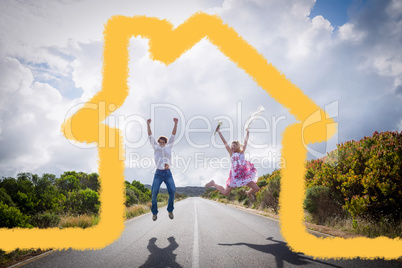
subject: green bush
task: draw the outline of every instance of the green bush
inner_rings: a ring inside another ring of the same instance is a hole
[[[10,206],[16,206],[16,205],[12,200],[10,196],[9,196],[7,192],[4,188],[0,188],[0,202],[2,202],[7,205]]]
[[[130,184],[140,191],[146,195],[151,196],[151,190],[147,188],[141,183],[139,181],[135,181],[135,180]]]
[[[270,175],[269,174],[265,174],[265,175],[259,177],[257,181],[257,185],[261,188],[265,187],[267,184],[267,179],[268,179]]]
[[[100,206],[99,195],[98,193],[88,188],[83,190],[69,192],[65,205],[67,212],[74,214],[84,214],[88,213],[93,214],[98,214]]]
[[[245,191],[244,187],[240,187],[242,188],[237,188],[239,189],[236,193],[236,200],[240,203],[246,200],[248,197],[246,193],[246,189]]]
[[[213,199],[225,198],[225,196],[221,194],[220,193],[218,190],[212,190],[212,192],[210,198]]]
[[[337,198],[331,191],[329,187],[323,186],[313,186],[308,188],[306,192],[306,197],[304,201],[304,207],[308,213],[312,216],[312,220],[318,224],[322,224],[326,222],[325,221],[334,217],[338,217],[342,215],[342,206],[338,202]]]
[[[280,170],[275,170],[267,179],[267,186],[263,188],[256,194],[257,200],[257,204],[261,207],[266,207],[271,208],[276,212],[278,212],[279,206],[280,183],[281,176],[280,174]]]
[[[42,177],[37,177],[34,181],[35,186],[34,187],[34,191],[39,201],[36,204],[36,213],[39,213],[47,211],[53,211],[59,213],[63,211],[64,195],[62,195],[55,185],[56,179],[56,175],[44,173]]]
[[[44,213],[37,214],[31,217],[30,222],[33,226],[40,228],[44,228],[57,227],[60,221],[60,217],[55,213],[51,212],[42,212]]]
[[[188,195],[183,193],[184,194],[180,194],[176,192],[175,195],[175,199],[180,200],[190,197]]]
[[[206,189],[206,190],[202,196],[202,197],[206,198],[213,199],[216,197],[218,191],[214,188],[210,188]]]
[[[159,193],[157,197],[157,202],[167,202],[169,198],[169,194],[165,194]]]
[[[143,185],[137,181],[132,181],[134,182],[130,184],[130,183],[126,181],[125,183],[126,191],[126,206],[130,206],[134,204],[143,203],[149,202],[151,199],[151,191],[148,189]],[[140,189],[136,188],[139,187]]]
[[[261,188],[265,187],[267,185],[267,181],[265,180],[259,180],[257,183],[257,185]]]
[[[66,195],[68,192],[79,191],[81,187],[80,181],[79,180],[76,176],[75,172],[65,172],[60,178],[56,180],[56,185],[61,192]]]
[[[126,207],[129,207],[134,204],[138,204],[139,202],[139,201],[136,194],[134,190],[129,188],[126,188],[126,204],[125,202]]]
[[[29,224],[29,221],[30,217],[21,213],[21,212],[18,208],[14,207],[10,207],[2,202],[0,200],[0,227],[5,228],[13,228],[17,227],[26,228],[30,228],[33,226]]]
[[[0,188],[4,188],[5,192],[9,195],[13,202],[23,214],[30,215],[36,213],[36,208],[35,206],[37,202],[37,198],[34,192],[34,185],[31,179],[37,178],[37,176],[30,173],[19,173],[17,179],[11,178],[3,178],[0,182]]]
[[[402,206],[402,132],[375,132],[372,137],[366,137],[359,141],[350,141],[337,145],[337,149],[331,152],[325,157],[321,159],[310,161],[307,164],[306,183],[308,188],[315,185],[321,185],[329,187],[333,191],[343,197],[343,208],[349,212],[353,217],[362,217],[371,218],[377,221],[384,217],[388,218],[396,222],[401,220]]]

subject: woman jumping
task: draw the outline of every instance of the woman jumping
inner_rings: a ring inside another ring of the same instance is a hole
[[[230,148],[219,129],[219,124],[216,130],[223,142],[231,158],[231,166],[229,176],[226,183],[226,188],[217,184],[212,180],[204,186],[207,188],[210,187],[215,187],[221,194],[226,195],[230,193],[233,188],[245,186],[246,185],[252,189],[246,192],[249,198],[253,200],[255,199],[254,194],[258,192],[260,189],[256,183],[257,175],[257,171],[252,163],[246,160],[245,159],[244,154],[249,136],[249,131],[246,127],[247,134],[245,138],[243,146],[242,147],[239,141],[233,141]]]

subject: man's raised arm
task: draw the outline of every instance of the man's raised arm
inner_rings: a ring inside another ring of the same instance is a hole
[[[174,129],[173,127],[172,135],[176,135],[177,129],[178,119],[176,118],[173,119],[174,123]]]

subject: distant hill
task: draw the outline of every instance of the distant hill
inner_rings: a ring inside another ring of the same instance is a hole
[[[204,194],[205,192],[205,188],[203,187],[191,186],[188,186],[184,187],[176,187],[176,193],[181,194],[185,194],[189,196],[200,196]],[[166,188],[163,188],[161,187],[159,192],[162,193],[168,193]],[[151,185],[147,185],[146,183],[145,187],[149,189],[151,189]]]

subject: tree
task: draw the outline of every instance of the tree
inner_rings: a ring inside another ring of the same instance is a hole
[[[81,179],[81,184],[85,186],[85,187],[82,188],[88,188],[94,191],[99,192],[100,187],[99,176],[97,173],[93,173],[89,174],[84,174],[87,176],[83,176],[82,181]]]
[[[23,214],[18,208],[14,207],[10,207],[2,202],[0,200],[0,227],[11,228],[17,227],[26,228],[33,227],[28,222],[30,218],[29,216]]]
[[[125,181],[126,195],[126,205],[129,206],[135,203],[141,202],[142,203],[150,201],[151,197],[151,191],[144,186],[144,185],[137,181],[132,181],[134,182],[130,184],[129,182]],[[143,190],[144,191],[139,190],[137,187],[133,186],[133,184],[138,186],[139,188]]]
[[[342,197],[342,207],[354,217],[364,217],[376,220],[384,218],[388,218],[396,222],[400,221],[402,213],[402,186],[401,182],[402,178],[402,132],[374,132],[372,137],[365,137],[359,141],[350,141],[337,145],[337,149],[331,152],[324,158],[307,162],[306,179],[307,187],[318,185],[329,187],[331,191]]]
[[[27,214],[31,214],[35,213],[36,208],[37,198],[34,191],[34,185],[32,181],[33,179],[37,179],[37,175],[33,175],[30,173],[19,173],[17,179],[11,178],[12,177],[4,178],[0,183],[0,188],[3,188],[9,196],[13,202],[23,213]]]
[[[49,210],[56,209],[56,211],[59,211],[58,206],[53,203],[57,199],[59,192],[55,185],[56,179],[56,175],[46,173],[41,176],[43,177],[38,177],[33,181],[35,185],[34,190],[36,195],[38,199],[37,208],[36,206],[37,213]]]
[[[0,202],[2,202],[7,205],[10,206],[15,207],[16,205],[12,200],[10,196],[9,196],[7,192],[4,188],[0,188]]]
[[[139,190],[143,193],[147,193],[151,191],[143,185],[143,184],[138,181],[135,181],[135,180],[130,184]]]
[[[72,191],[76,191],[80,190],[80,182],[76,176],[74,175],[65,175],[67,176],[62,176],[58,179],[56,180],[56,184],[58,188],[61,192],[65,194]]]
[[[86,190],[73,191],[69,192],[66,200],[65,205],[67,212],[74,214],[78,214],[93,213],[95,214],[99,212],[100,204],[99,198],[99,194],[91,189],[87,188]]]

